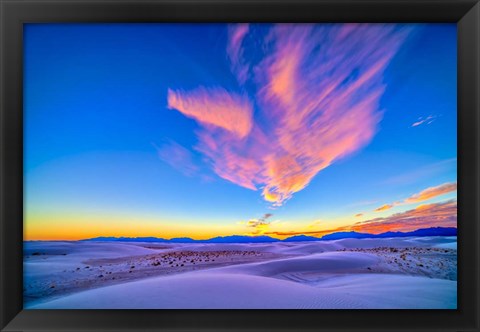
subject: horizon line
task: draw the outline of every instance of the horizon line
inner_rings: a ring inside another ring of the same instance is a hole
[[[202,239],[196,239],[186,236],[182,236],[166,238],[155,236],[138,236],[134,237],[124,236],[113,236],[103,235],[87,238],[72,240],[74,239],[35,239],[27,240],[23,239],[23,242],[39,242],[43,241],[47,242],[64,241],[74,242],[94,240],[99,238],[130,239],[138,239],[149,238],[168,241],[182,239],[186,239],[194,241],[207,241],[218,238],[239,237],[245,237],[254,238],[267,237],[275,240],[282,241],[295,237],[302,236],[321,239],[326,236],[341,233],[353,233],[372,236],[379,236],[388,233],[406,234],[422,230],[439,229],[457,229],[457,226],[453,227],[431,226],[433,227],[420,228],[409,231],[389,231],[378,233],[358,232],[353,230],[335,231],[318,236],[310,235],[307,233],[293,234],[282,239],[278,237],[272,236],[269,234],[243,234],[220,235]],[[317,233],[322,233],[321,231]]]

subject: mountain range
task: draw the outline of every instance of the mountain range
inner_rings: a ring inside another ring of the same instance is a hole
[[[431,227],[408,232],[387,232],[379,234],[374,234],[354,232],[338,232],[325,235],[321,237],[317,237],[302,235],[296,235],[282,240],[267,236],[242,236],[244,235],[221,236],[203,240],[195,240],[187,237],[167,239],[155,237],[98,237],[81,240],[82,241],[109,241],[132,242],[157,242],[180,243],[259,243],[282,242],[293,242],[316,241],[334,240],[352,238],[356,239],[371,238],[384,238],[407,237],[442,236],[457,236],[457,228],[451,227]]]

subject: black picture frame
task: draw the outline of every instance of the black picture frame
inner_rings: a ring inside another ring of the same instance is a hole
[[[0,0],[1,20],[1,80],[0,204],[0,261],[1,265],[0,284],[0,326],[3,331],[88,331],[92,330],[119,331],[192,331],[196,330],[215,331],[270,331],[274,330],[295,331],[480,331],[479,312],[480,277],[479,272],[479,197],[480,64],[480,5],[478,0],[275,0],[126,0],[122,1],[88,0]],[[458,273],[458,310],[22,310],[23,181],[22,50],[22,24],[33,22],[456,22],[458,29]]]

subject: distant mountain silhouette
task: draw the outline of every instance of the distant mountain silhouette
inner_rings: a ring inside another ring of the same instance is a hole
[[[457,236],[457,228],[451,227],[446,228],[444,227],[433,227],[431,228],[420,229],[410,232],[403,233],[401,232],[388,232],[376,235],[376,237],[384,238],[389,237],[397,237],[416,236],[420,237],[425,236]]]
[[[81,240],[82,241],[92,241],[103,242],[107,241],[130,242],[157,242],[180,243],[261,243],[278,242],[282,240],[277,239],[267,236],[251,236],[233,235],[222,237],[220,236],[205,240],[195,240],[191,238],[186,237],[167,239],[151,237],[140,237],[136,238],[120,237],[98,237],[89,239]]]
[[[172,240],[162,239],[164,238],[150,237],[95,237],[97,238],[86,239],[80,241],[110,241],[129,242],[169,242]]]
[[[134,238],[124,237],[97,237],[80,241],[110,241],[133,242],[156,242],[179,243],[260,243],[283,242],[325,241],[328,240],[335,240],[351,238],[357,239],[372,238],[416,237],[433,236],[457,236],[457,228],[451,227],[431,227],[408,232],[387,232],[379,234],[360,233],[352,231],[350,232],[337,232],[326,235],[321,238],[303,235],[298,235],[287,238],[283,240],[276,239],[268,236],[250,236],[236,235],[221,237],[216,237],[205,240],[195,240],[187,237],[167,239],[152,237],[138,237]]]
[[[433,227],[431,228],[419,229],[414,231],[408,232],[387,232],[379,234],[375,234],[351,232],[339,232],[326,235],[321,238],[321,240],[332,240],[348,238],[383,238],[406,237],[411,237],[434,236],[457,236],[457,228],[451,227]]]
[[[231,235],[233,236],[217,237],[206,240],[201,240],[202,242],[209,243],[262,243],[277,242],[282,241],[268,236],[251,236]]]
[[[283,240],[285,242],[295,242],[312,241],[319,241],[320,239],[321,238],[311,236],[301,235],[297,235],[295,236],[289,237]]]
[[[192,243],[197,242],[196,240],[186,237],[183,237],[179,238],[173,238],[169,240],[167,240],[167,242],[176,243]]]
[[[367,233],[360,233],[352,231],[348,232],[338,232],[329,234],[322,237],[321,236],[321,240],[334,240],[348,238],[357,238],[355,239],[367,238],[376,237],[376,235]]]

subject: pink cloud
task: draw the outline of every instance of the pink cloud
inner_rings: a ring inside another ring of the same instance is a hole
[[[309,234],[313,235],[320,236],[337,232],[354,231],[364,233],[378,234],[391,231],[394,232],[408,232],[423,228],[438,227],[457,227],[457,204],[456,199],[438,203],[421,205],[413,209],[391,215],[386,217],[357,222],[352,225],[325,230],[317,230],[283,232],[273,231],[266,232],[265,234],[269,235],[288,236],[304,234],[305,235]]]
[[[358,232],[379,233],[390,231],[411,231],[422,228],[435,227],[457,227],[457,202],[454,200],[438,203],[420,205],[414,209],[399,213],[383,218],[379,218],[357,223],[350,227],[350,229]]]
[[[452,182],[450,183],[446,183],[434,187],[430,187],[424,190],[405,199],[405,203],[415,203],[425,201],[435,197],[443,195],[457,190],[457,182]]]
[[[186,116],[192,118],[205,125],[212,125],[231,132],[240,137],[244,137],[250,132],[252,125],[252,107],[248,99],[237,94],[231,93],[221,88],[211,89],[200,88],[190,92],[168,90],[168,107],[179,111]]]
[[[237,68],[253,68],[250,82],[256,91],[247,98],[220,88],[200,88],[191,92],[169,91],[168,106],[197,121],[202,127],[198,134],[199,143],[196,149],[206,156],[216,174],[229,181],[252,190],[260,189],[264,199],[276,206],[281,205],[295,193],[304,189],[320,171],[331,165],[337,160],[356,152],[369,143],[377,131],[377,125],[382,116],[379,101],[385,88],[383,77],[385,69],[407,36],[408,31],[387,25],[375,24],[337,25],[281,24],[271,28],[260,48],[255,50],[263,55],[260,60],[248,62],[245,58],[245,46],[243,41],[254,27],[242,25],[229,29],[229,40],[226,51],[232,63],[232,70],[238,76]],[[255,105],[256,119],[252,117],[253,111],[251,105]]]
[[[395,206],[392,204],[386,204],[382,206],[378,208],[377,208],[373,211],[378,212],[379,212],[391,209],[391,208]]]
[[[249,24],[244,23],[240,24],[231,24],[228,28],[228,37],[227,54],[230,60],[231,64],[231,70],[236,76],[240,84],[242,84],[247,80],[249,68],[248,64],[244,62],[243,55],[243,49],[242,44],[249,30]]]
[[[386,204],[376,209],[373,211],[378,212],[388,210],[396,206],[408,204],[418,203],[452,192],[457,190],[457,182],[449,182],[451,183],[446,183],[436,186],[427,188],[418,193],[414,194],[407,198],[402,201],[398,201],[390,204]]]

